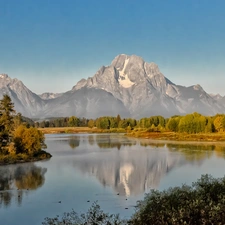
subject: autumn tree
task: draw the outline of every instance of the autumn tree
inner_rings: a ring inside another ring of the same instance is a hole
[[[225,131],[225,115],[216,115],[216,117],[213,123],[216,131],[218,132],[222,132]]]
[[[95,121],[92,119],[91,118],[88,122],[88,126],[89,128],[93,128],[95,125]]]
[[[168,130],[175,132],[178,132],[179,126],[178,128],[179,122],[181,117],[179,116],[175,117],[173,117],[169,118],[169,119],[166,126]]]
[[[69,126],[74,127],[79,127],[80,123],[80,119],[74,116],[72,116],[70,117],[68,122]]]
[[[44,144],[45,137],[44,139],[44,134],[40,131],[33,127],[27,128],[27,127],[23,125],[19,125],[14,132],[13,137],[13,139],[15,151],[16,154],[21,153],[29,154],[30,155],[34,155],[41,151],[42,149],[46,147],[45,142]]]

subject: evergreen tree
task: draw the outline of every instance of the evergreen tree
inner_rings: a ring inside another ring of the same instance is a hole
[[[2,99],[0,101],[0,150],[3,150],[4,147],[8,146],[12,137],[12,133],[14,126],[13,127],[14,122],[13,119],[13,115],[15,112],[14,108],[14,104],[12,103],[11,99],[8,95],[4,95]]]

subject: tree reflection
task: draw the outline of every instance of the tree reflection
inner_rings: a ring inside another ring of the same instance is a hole
[[[210,158],[214,155],[225,158],[225,145],[199,143],[195,144],[191,143],[172,142],[131,139],[123,136],[109,135],[96,135],[96,143],[99,148],[117,148],[122,150],[120,151],[101,151],[97,157],[90,157],[90,155],[83,155],[82,161],[75,159],[74,166],[84,173],[88,173],[95,176],[104,186],[111,186],[118,194],[128,196],[137,195],[149,190],[149,188],[158,188],[161,180],[169,173],[173,170],[180,168],[186,165],[190,165],[198,167],[202,165],[203,161]],[[132,146],[135,145],[135,147],[129,148],[122,148],[124,146]]]
[[[140,140],[140,145],[144,147],[150,146],[154,148],[164,147],[165,145],[165,143],[160,143],[154,142],[156,143],[152,142],[147,141],[149,140],[144,141],[146,140]]]
[[[182,153],[188,161],[201,161],[211,157],[214,153],[215,150],[217,156],[220,157],[224,158],[225,156],[225,147],[224,145],[214,144],[207,144],[209,143],[203,144],[182,143],[176,144],[178,143],[168,143],[167,146],[170,152],[171,151],[182,152]]]
[[[69,143],[70,147],[73,149],[74,149],[80,145],[80,137],[78,136],[72,136],[71,138],[70,136]]]
[[[89,135],[88,138],[88,142],[90,145],[94,145],[95,143],[94,135]]]
[[[0,208],[2,205],[6,207],[10,205],[12,199],[14,196],[19,206],[22,202],[22,200],[24,192],[30,190],[34,190],[40,187],[44,184],[45,180],[44,176],[47,170],[46,168],[39,167],[33,164],[33,163],[29,163],[27,164],[19,165],[15,165],[1,166],[0,169]]]
[[[122,136],[104,135],[97,135],[96,138],[96,142],[100,149],[101,148],[117,148],[119,151],[121,148],[121,146],[129,146],[136,145],[136,141],[134,140],[130,140],[126,137]]]

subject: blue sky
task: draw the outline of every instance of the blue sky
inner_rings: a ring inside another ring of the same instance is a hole
[[[126,0],[39,0],[35,1],[27,0],[0,0],[0,73],[7,73],[10,77],[22,80],[27,87],[36,93],[49,92],[63,92],[69,90],[82,78],[92,77],[102,65],[109,65],[116,55],[123,53],[140,55],[146,62],[154,62],[158,64],[162,73],[169,79],[175,83],[187,86],[199,83],[207,92],[225,94],[225,12],[225,1],[221,0],[142,0],[138,1]]]

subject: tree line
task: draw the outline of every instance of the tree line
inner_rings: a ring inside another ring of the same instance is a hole
[[[218,114],[214,116],[205,116],[195,112],[194,113],[185,115],[175,115],[169,118],[165,118],[161,115],[142,118],[138,120],[131,118],[127,118],[121,119],[120,115],[117,115],[117,117],[112,117],[106,116],[95,119],[77,118],[79,117],[74,116],[62,118],[51,119],[40,122],[36,122],[35,125],[37,127],[89,127],[91,128],[96,127],[100,129],[105,129],[120,128],[133,130],[134,128],[138,128],[145,129],[150,132],[170,131],[183,133],[184,132],[191,134],[198,133],[208,133],[221,132],[225,131],[225,114]]]

